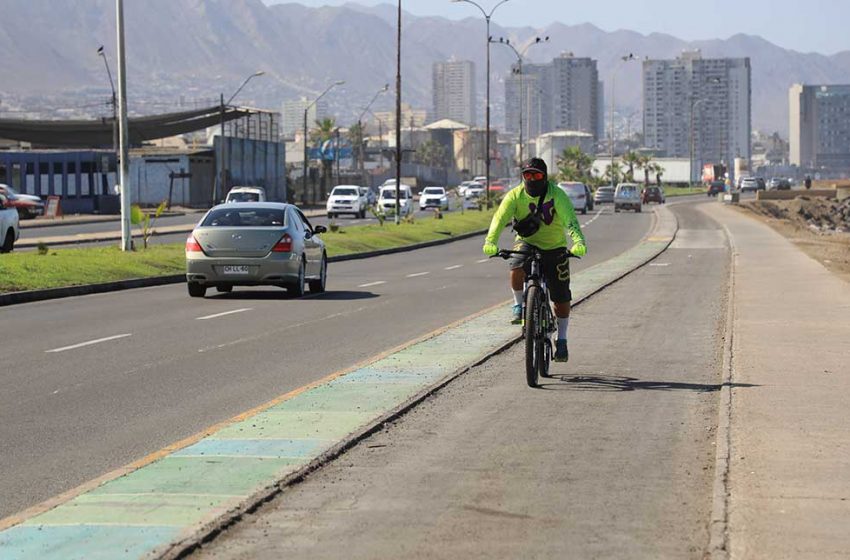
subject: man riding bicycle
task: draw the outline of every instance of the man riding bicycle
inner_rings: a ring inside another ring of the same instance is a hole
[[[587,253],[586,242],[569,196],[553,182],[549,180],[546,162],[538,158],[531,158],[522,164],[522,175],[523,183],[507,193],[492,220],[483,250],[486,255],[495,256],[499,250],[497,243],[503,229],[512,219],[517,233],[515,251],[527,251],[534,247],[542,252],[542,269],[554,307],[558,325],[558,332],[554,361],[565,362],[569,359],[567,339],[571,300],[569,258],[570,253],[580,258]],[[526,276],[526,266],[530,257],[526,255],[516,255],[510,259],[510,282],[515,304],[512,309],[512,323],[521,324],[523,317],[523,293]],[[566,231],[571,235],[572,251],[567,250]]]

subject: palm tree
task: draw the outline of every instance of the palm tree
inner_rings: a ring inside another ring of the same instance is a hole
[[[608,165],[603,176],[610,184],[614,185],[618,183],[622,173],[622,169],[619,163],[616,162],[612,165]]]
[[[355,149],[357,154],[357,161],[355,167],[359,168],[365,161],[363,150],[363,143],[364,133],[362,125],[359,123],[354,123],[348,130],[347,136],[352,145]]]
[[[315,120],[316,128],[310,133],[314,142],[322,146],[328,141],[334,138],[336,129],[335,119],[331,118],[326,118],[319,120]],[[333,168],[333,160],[327,159],[322,153],[322,191],[327,192]]]
[[[655,175],[656,179],[656,183],[658,187],[662,187],[662,177],[665,170],[659,163],[653,163],[649,164],[649,171]]]
[[[588,182],[591,177],[591,170],[593,161],[591,157],[583,152],[579,146],[570,146],[564,150],[557,162],[560,181],[577,181]]]
[[[634,181],[634,168],[639,165],[640,160],[640,156],[636,153],[632,151],[627,151],[623,157],[623,163],[628,166],[628,171],[626,177],[628,181]]]
[[[416,149],[415,160],[424,165],[434,167],[444,167],[446,163],[447,151],[446,147],[433,140],[426,140]]]
[[[644,171],[644,185],[646,188],[649,184],[649,175],[651,171],[652,165],[652,157],[648,155],[638,155],[638,160],[636,166]]]

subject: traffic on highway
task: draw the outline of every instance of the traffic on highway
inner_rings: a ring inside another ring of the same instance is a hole
[[[850,45],[841,27],[850,8],[775,1],[767,8],[726,0],[702,7],[614,2],[581,7],[554,0],[332,1],[23,2],[4,2],[0,31],[0,290],[0,560],[71,560],[487,558],[733,560],[845,558],[850,550],[850,368],[850,84],[842,84]]]

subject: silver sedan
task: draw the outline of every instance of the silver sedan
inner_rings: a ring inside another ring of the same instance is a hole
[[[214,287],[220,292],[231,292],[234,286],[256,286],[267,285],[283,287],[296,296],[304,295],[306,285],[313,293],[325,291],[327,276],[327,256],[324,243],[318,236],[326,231],[325,226],[312,226],[300,209],[289,203],[256,203],[224,204],[212,208],[195,228],[186,243],[187,277],[188,292],[191,297],[204,297],[208,288]]]

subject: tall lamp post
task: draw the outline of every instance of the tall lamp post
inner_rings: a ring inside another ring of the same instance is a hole
[[[113,150],[117,156],[118,144],[117,101],[117,97],[113,79],[103,44],[97,50],[98,55],[103,59],[107,72],[112,94],[111,101],[113,116]]]
[[[242,90],[253,78],[262,76],[266,73],[263,71],[258,71],[246,78],[229,99],[225,102],[223,92],[220,96],[220,134],[221,150],[219,166],[220,183],[222,188],[223,195],[227,188],[226,150],[225,127],[225,121],[226,109]],[[218,196],[218,183],[214,183],[213,190],[212,203],[214,206]]]
[[[333,88],[344,84],[344,81],[336,81],[330,85],[313,101],[305,107],[303,117],[303,136],[304,148],[303,173],[302,182],[304,194],[303,195],[305,204],[307,201],[307,193],[308,157],[308,114],[310,109]],[[311,199],[315,203],[316,199],[316,193],[314,188]]]
[[[374,96],[370,102],[366,106],[358,118],[357,122],[360,133],[360,144],[359,148],[360,152],[360,166],[361,172],[365,171],[365,145],[362,124],[362,120],[365,114],[370,111],[370,109],[373,104],[381,94],[387,92],[389,89],[389,84],[385,84]]]
[[[505,45],[512,49],[517,57],[518,67],[520,97],[519,118],[519,157],[520,165],[522,165],[524,148],[523,135],[524,102],[525,94],[523,80],[523,57],[530,47],[548,42],[550,38],[547,36],[544,38],[536,37],[535,40],[524,47],[521,51],[517,50],[515,46],[511,44],[509,39],[501,37],[496,42],[492,37],[488,39],[490,43],[497,43]]]
[[[622,68],[625,62],[626,63],[637,59],[633,53],[621,57],[621,63],[616,66],[612,74],[611,83],[611,102],[610,125],[610,138],[609,142],[611,162],[610,166],[611,174],[611,186],[614,187],[614,172],[615,156],[614,151],[615,147],[614,136],[614,123],[615,101],[615,85],[617,72]]]
[[[127,252],[132,250],[132,243],[130,223],[131,217],[130,194],[128,113],[127,104],[126,59],[124,32],[124,19],[123,0],[116,0],[116,19],[118,70],[118,104],[120,116],[119,132],[120,166],[119,174],[120,178],[120,199],[122,234],[122,251]]]
[[[402,103],[401,51],[402,45],[402,1],[398,0],[397,17],[397,62],[396,85],[396,189],[395,212],[395,224],[400,225],[400,188],[402,160],[401,133]]]
[[[491,19],[496,9],[510,0],[501,0],[491,9],[489,13],[481,6],[473,0],[451,0],[452,3],[467,3],[476,6],[484,16],[486,23],[486,107],[485,115],[486,127],[485,149],[486,151],[485,164],[486,188],[485,198],[488,208],[490,205],[490,162],[491,158],[490,147],[490,46],[491,39],[490,30],[490,25]]]

